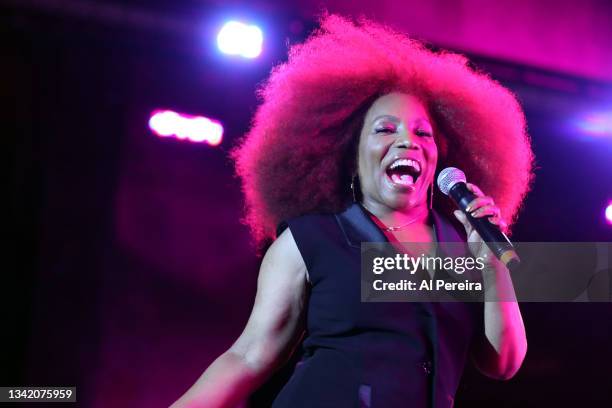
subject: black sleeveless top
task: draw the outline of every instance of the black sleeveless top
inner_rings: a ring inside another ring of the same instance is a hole
[[[483,303],[450,302],[446,303],[375,303],[361,302],[360,280],[360,242],[386,242],[387,238],[359,204],[353,204],[340,214],[306,215],[279,224],[278,234],[289,227],[308,270],[311,286],[307,305],[306,336],[302,344],[303,358],[297,365],[292,376],[274,401],[273,408],[350,408],[451,407],[474,334],[483,330]],[[433,210],[433,222],[438,242],[465,242],[465,233]]]

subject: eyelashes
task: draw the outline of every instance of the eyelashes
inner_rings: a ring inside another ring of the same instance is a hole
[[[375,129],[375,134],[389,134],[394,133],[398,130],[396,128],[386,127],[381,127],[383,128],[379,128]],[[418,136],[431,137],[433,136],[432,132],[422,129],[418,129],[413,132]]]
[[[433,136],[432,132],[431,132],[424,130],[418,129],[420,130],[415,131],[415,134],[419,136],[424,136],[429,137]]]
[[[379,128],[375,129],[375,133],[377,134],[382,133],[387,134],[396,132],[396,128],[384,127],[383,128]]]

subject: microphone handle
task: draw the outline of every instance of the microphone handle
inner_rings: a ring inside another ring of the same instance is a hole
[[[449,191],[449,195],[466,216],[468,220],[473,227],[479,234],[496,257],[500,260],[511,270],[519,266],[520,260],[513,246],[506,235],[500,230],[498,226],[489,222],[488,217],[478,218],[472,217],[466,210],[467,205],[478,196],[468,190],[466,183],[458,182]]]

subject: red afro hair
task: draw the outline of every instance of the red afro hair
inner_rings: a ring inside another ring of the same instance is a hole
[[[336,15],[324,15],[319,28],[304,43],[290,47],[288,61],[275,67],[259,91],[262,103],[257,110],[250,130],[231,152],[246,199],[246,222],[259,244],[275,238],[276,225],[282,220],[308,213],[336,212],[344,209],[351,200],[350,183],[355,167],[356,146],[366,111],[376,98],[392,91],[416,94],[425,102],[436,125],[436,141],[440,151],[437,172],[448,165],[463,169],[468,179],[494,198],[506,220],[511,225],[529,188],[532,177],[533,157],[523,112],[515,96],[507,89],[483,73],[473,70],[464,56],[449,52],[432,52],[420,42],[379,24],[364,19],[356,23]],[[434,205],[447,213],[451,210],[447,198],[436,195]]]

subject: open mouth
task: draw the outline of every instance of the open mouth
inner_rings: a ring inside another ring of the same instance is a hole
[[[386,172],[387,175],[393,184],[404,186],[411,186],[415,184],[421,173],[421,167],[419,161],[403,158],[405,159],[396,159],[387,167]]]

